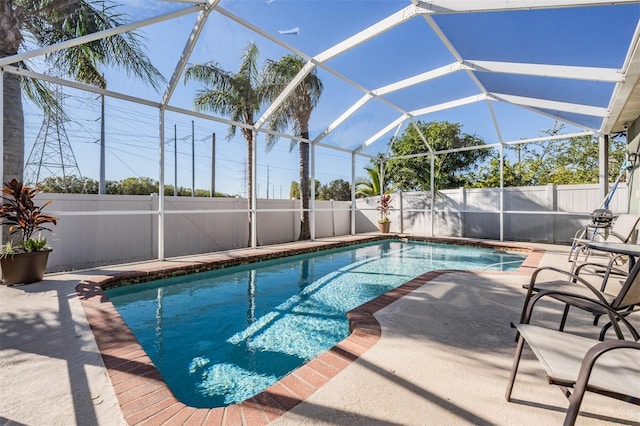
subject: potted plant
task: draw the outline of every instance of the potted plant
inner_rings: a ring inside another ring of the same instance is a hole
[[[377,208],[380,213],[379,228],[380,232],[384,233],[388,233],[390,228],[390,222],[388,217],[389,211],[393,208],[390,203],[391,203],[391,195],[387,194],[383,194],[378,201],[378,206]]]
[[[2,191],[3,204],[0,208],[0,216],[3,225],[8,226],[9,234],[14,237],[0,248],[0,262],[3,278],[5,284],[31,283],[42,280],[51,248],[46,245],[46,238],[39,235],[34,238],[34,233],[46,230],[52,231],[44,225],[50,224],[57,225],[57,218],[43,213],[42,210],[52,202],[50,201],[38,207],[34,202],[34,198],[39,191],[35,188],[24,186],[22,182],[13,179],[9,182],[5,182]]]

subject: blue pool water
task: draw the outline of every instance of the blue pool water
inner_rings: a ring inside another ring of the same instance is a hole
[[[418,242],[385,241],[320,252],[110,289],[106,293],[157,367],[176,397],[189,406],[205,408],[220,407],[240,402],[262,391],[281,378],[347,337],[349,332],[346,312],[430,270],[449,269],[509,271],[517,269],[526,257],[521,254],[476,247]]]

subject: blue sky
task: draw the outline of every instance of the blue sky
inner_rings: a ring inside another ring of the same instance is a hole
[[[464,60],[482,60],[621,68],[631,39],[640,18],[640,4],[611,7],[439,15],[432,18]],[[456,61],[454,56],[420,15],[326,62],[334,73],[321,68],[317,71],[325,86],[320,103],[311,116],[310,131],[312,139],[364,94],[333,73],[371,90]],[[222,0],[219,6],[311,57],[382,19],[412,4],[406,0],[273,0]],[[165,183],[174,184],[174,148],[177,152],[178,186],[191,187],[191,123],[194,119],[196,188],[209,189],[211,178],[211,133],[217,133],[216,191],[245,195],[245,144],[239,132],[231,142],[226,140],[227,125],[167,112],[165,132],[166,162]],[[157,109],[107,98],[107,180],[136,176],[158,178],[158,113]],[[229,71],[236,71],[245,44],[254,41],[261,51],[261,60],[278,59],[289,51],[213,10],[191,56],[190,64],[213,60]],[[478,80],[491,92],[528,96],[607,107],[614,84],[477,72]],[[96,95],[65,89],[67,107],[73,120],[64,124],[83,176],[98,178],[100,101]],[[406,111],[481,93],[478,87],[466,73],[461,71],[390,94],[384,98]],[[264,197],[287,198],[291,181],[298,179],[298,151],[289,152],[289,140],[282,140],[268,153],[260,136],[258,152],[258,197]],[[193,13],[176,19],[146,27],[139,32],[145,36],[148,53],[157,68],[169,79],[180,56],[197,14]],[[371,101],[322,141],[327,144],[352,150],[402,114],[384,102]],[[503,142],[535,137],[554,125],[553,119],[510,104],[492,102]],[[497,143],[499,136],[485,101],[419,117],[424,121],[443,120],[462,123],[464,132],[477,135],[489,143]],[[318,147],[316,177],[323,184],[336,179],[351,180],[351,154]],[[110,90],[157,101],[163,95],[113,69],[104,69]],[[134,0],[119,9],[135,20],[191,6],[180,3]],[[42,117],[35,107],[26,104],[27,126],[27,154],[39,131]],[[190,110],[197,84],[184,85],[181,80],[170,104]],[[564,113],[560,116],[587,126],[599,127],[601,119]],[[370,155],[385,151],[393,130],[365,150]],[[357,158],[357,176],[364,176],[362,169],[369,159]],[[278,35],[278,31],[299,27],[299,35]],[[567,132],[582,130],[579,126],[568,125]],[[177,149],[174,141],[174,124],[177,129]]]

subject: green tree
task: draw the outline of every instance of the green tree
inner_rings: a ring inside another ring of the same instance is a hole
[[[321,185],[318,191],[318,198],[324,200],[349,201],[351,198],[351,187],[350,183],[342,179],[338,179],[332,181],[325,185]]]
[[[290,193],[289,195],[290,199],[299,199],[300,197],[300,187],[297,181],[292,181],[290,187]]]
[[[539,186],[551,183],[560,185],[573,184],[591,184],[599,182],[599,142],[597,137],[587,135],[578,137],[520,144],[513,147],[506,147],[505,156],[503,163],[503,181],[505,187],[522,186]],[[477,173],[468,174],[468,181],[473,182],[472,187],[500,187],[499,155],[495,151],[488,164],[479,168]],[[610,139],[609,154],[610,161],[609,174],[609,182],[616,181],[626,155],[626,140],[622,137],[614,137]],[[563,129],[564,125],[556,123],[552,129],[544,130],[543,135],[555,136]]]
[[[122,194],[127,195],[149,195],[153,193],[158,193],[159,189],[159,182],[151,178],[145,177],[130,177],[125,179],[121,182]]]
[[[268,129],[283,132],[292,125],[294,135],[309,140],[309,121],[311,113],[319,101],[323,87],[322,83],[314,67],[296,87],[273,115],[269,118]],[[268,60],[264,70],[264,79],[268,97],[272,102],[303,68],[307,62],[302,58],[295,55],[287,55],[276,61]],[[290,149],[294,148],[297,143],[299,147],[299,157],[300,191],[302,206],[301,224],[299,241],[311,239],[309,219],[310,185],[309,170],[309,143],[292,141]],[[267,146],[273,146],[278,137],[270,133],[267,137]]]
[[[499,152],[492,149],[490,158],[482,164],[478,166],[477,170],[468,173],[466,179],[470,187],[479,188],[495,188],[500,187],[500,165]],[[523,170],[521,161],[513,163],[505,158],[503,162],[503,182],[505,187],[526,186],[528,181]]]
[[[112,5],[106,5],[105,1],[79,0],[72,2],[65,0],[34,1],[30,0],[2,0],[0,4],[0,57],[14,56],[29,43],[31,48],[47,46],[103,30],[119,27],[128,22]],[[121,68],[145,81],[155,88],[163,79],[160,73],[151,63],[142,46],[140,36],[130,31],[80,45],[49,53],[45,59],[53,68],[68,74],[73,80],[103,88],[107,87],[100,65],[111,65]],[[19,76],[6,72],[3,79],[4,89],[3,128],[4,140],[3,181],[10,181],[13,177],[22,181],[24,157],[24,116],[21,96],[22,92],[48,114],[62,112],[61,106],[49,85],[41,81]],[[21,68],[33,68],[27,60],[15,64]]]
[[[535,142],[524,145],[522,149],[522,166],[523,173],[529,185],[564,184],[587,184],[599,183],[599,142],[596,136],[588,135],[550,141]],[[626,154],[626,143],[623,138],[611,138],[610,142],[609,153],[611,160],[609,170],[609,181],[615,181],[619,173]],[[553,128],[543,131],[543,135],[556,136],[564,129],[564,124],[556,123]]]
[[[381,157],[378,159],[373,161],[372,165],[365,167],[365,170],[368,175],[368,179],[359,179],[356,183],[356,197],[372,197],[381,195],[381,185],[379,161],[381,161]],[[382,193],[386,194],[390,193],[394,190],[386,185],[387,179],[385,179],[384,190],[383,188]]]
[[[476,149],[436,155],[434,159],[434,175],[435,189],[439,190],[459,187],[467,185],[465,175],[490,155],[487,149]],[[424,191],[430,190],[431,183],[431,157],[427,155],[410,158],[389,160],[386,164],[385,175],[398,189],[405,191],[419,190]],[[476,136],[462,133],[461,124],[445,122],[430,122],[416,121],[416,125],[433,151],[444,151],[453,149],[485,145],[484,141]],[[422,154],[429,152],[415,126],[409,126],[397,140],[391,144],[391,157]]]
[[[219,64],[213,62],[191,65],[185,71],[184,82],[193,81],[202,83],[205,87],[197,92],[194,98],[194,108],[199,111],[209,111],[226,115],[232,120],[251,126],[255,125],[255,117],[263,105],[265,92],[258,66],[259,50],[254,42],[247,44],[243,53],[238,71],[235,73],[224,70]],[[254,179],[251,164],[253,157],[253,143],[254,132],[252,127],[241,127],[241,132],[246,142],[248,211],[249,211],[249,242],[252,242],[251,219],[251,212],[253,208],[251,195],[253,191]],[[230,125],[226,137],[229,141],[236,135],[237,125]]]
[[[86,177],[71,176],[61,177],[56,177],[52,176],[46,178],[38,185],[43,192],[55,193],[98,194],[99,184],[97,180]]]
[[[290,199],[300,199],[300,186],[299,182],[295,181],[292,181],[290,187],[290,196],[289,194]],[[322,185],[321,185],[320,181],[316,179],[315,182],[315,189],[316,199],[318,199],[318,195]]]
[[[121,182],[119,181],[106,180],[105,185],[105,190],[106,194],[113,195],[121,195],[123,194]]]

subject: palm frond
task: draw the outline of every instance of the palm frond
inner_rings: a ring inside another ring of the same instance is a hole
[[[43,110],[44,113],[49,116],[57,116],[63,119],[67,119],[67,117],[60,102],[60,98],[56,93],[55,89],[48,83],[42,80],[25,77],[20,77],[20,83],[24,94]],[[22,68],[28,69],[27,64],[21,63]]]
[[[47,55],[49,61],[78,81],[102,87],[106,85],[99,67],[103,65],[114,66],[124,69],[127,74],[138,77],[157,91],[166,80],[153,65],[147,55],[142,43],[144,39],[140,34],[132,31],[115,35],[88,43],[61,50]],[[128,19],[125,15],[117,13],[115,4],[99,1],[80,0],[72,2],[61,0],[50,0],[46,1],[20,1],[16,2],[20,8],[21,30],[29,34],[30,38],[43,47],[107,29],[116,28],[127,23]]]

